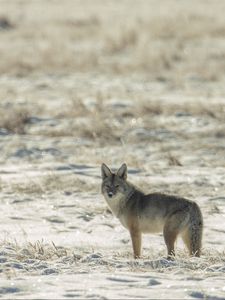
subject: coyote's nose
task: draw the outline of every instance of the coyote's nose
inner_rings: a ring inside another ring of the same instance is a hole
[[[113,194],[112,192],[109,192],[108,195],[110,198],[114,195]]]

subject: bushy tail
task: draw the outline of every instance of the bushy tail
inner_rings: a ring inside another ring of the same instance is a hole
[[[202,214],[199,207],[196,203],[193,203],[192,208],[190,212],[190,223],[188,231],[189,231],[190,246],[189,249],[191,255],[199,257],[201,254],[202,243],[203,223],[203,219]]]

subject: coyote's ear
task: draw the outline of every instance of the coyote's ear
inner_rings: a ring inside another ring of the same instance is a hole
[[[118,176],[125,180],[126,180],[127,176],[127,166],[125,163],[123,164],[122,165],[118,170],[117,173]]]
[[[101,171],[102,179],[105,179],[106,177],[110,177],[112,174],[109,168],[103,163],[102,162]]]

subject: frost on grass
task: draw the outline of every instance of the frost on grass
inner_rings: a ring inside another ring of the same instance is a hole
[[[190,258],[183,251],[179,251],[177,256],[174,260],[169,261],[163,256],[164,252],[159,253],[152,249],[151,256],[146,257],[136,260],[133,259],[130,253],[125,252],[115,253],[115,250],[108,253],[99,251],[97,252],[92,249],[84,248],[67,248],[56,246],[53,241],[49,244],[41,241],[19,245],[15,242],[11,242],[3,241],[0,246],[0,260],[1,272],[5,273],[12,272],[10,273],[29,272],[45,275],[49,275],[55,273],[76,271],[74,272],[92,271],[101,269],[105,272],[123,272],[127,271],[134,272],[147,272],[152,271],[161,273],[188,274],[191,276],[204,276],[211,273],[219,273],[223,274],[225,271],[224,265],[225,259],[225,253],[214,251],[204,251],[202,258]],[[151,282],[150,285],[156,285],[156,282]]]

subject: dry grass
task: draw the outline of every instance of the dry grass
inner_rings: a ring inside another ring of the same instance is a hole
[[[102,99],[101,99],[96,102],[94,107],[89,109],[85,106],[81,100],[72,103],[72,107],[67,112],[65,116],[74,117],[74,115],[83,118],[89,122],[82,123],[79,127],[75,125],[75,129],[73,130],[73,134],[79,137],[97,141],[103,141],[112,143],[118,141],[119,141],[119,133],[118,129],[115,125],[115,123],[111,122],[113,115],[109,118],[105,105]]]
[[[77,248],[74,253],[74,249],[65,248],[56,246],[54,242],[48,243],[38,240],[35,242],[28,242],[20,246],[16,241],[2,241],[0,244],[0,248],[10,252],[4,256],[7,256],[22,264],[27,262],[30,259],[45,262],[50,262],[62,258],[61,265],[66,263],[62,260],[67,256],[71,263],[76,263],[76,268],[80,270],[84,270],[90,267],[99,269],[100,267],[105,268],[110,272],[117,270],[118,271],[117,265],[119,265],[119,270],[122,271],[128,270],[134,272],[140,271],[143,272],[147,272],[151,270],[159,271],[160,273],[165,272],[173,273],[179,271],[194,274],[204,275],[217,272],[223,272],[223,267],[225,260],[225,253],[214,250],[207,249],[203,250],[202,258],[190,258],[187,253],[187,252],[181,249],[177,249],[175,259],[172,261],[165,260],[165,251],[156,251],[153,249],[148,249],[151,254],[150,256],[144,256],[138,260],[133,260],[129,252],[124,252],[118,251],[107,253],[109,254],[98,252],[95,256],[94,249]],[[67,264],[66,269],[70,272],[73,267]],[[98,259],[95,258],[97,254]]]
[[[225,117],[225,107],[221,104],[208,105],[207,100],[203,102],[193,100],[191,101],[187,101],[173,102],[169,102],[157,101],[157,99],[152,99],[154,100],[148,99],[150,100],[144,100],[138,103],[136,107],[134,107],[133,112],[133,117],[139,118],[145,116],[163,115],[166,117],[180,113],[184,115],[189,115],[193,117],[207,117],[216,119],[221,120]]]
[[[35,3],[35,11],[29,1],[23,1],[20,8],[23,12],[23,17],[19,18],[17,6],[3,2],[2,9],[5,14],[2,18],[3,25],[13,23],[9,30],[1,33],[2,45],[0,51],[1,55],[0,72],[21,75],[25,75],[35,72],[69,72],[92,71],[124,73],[128,74],[133,71],[146,73],[156,79],[171,80],[175,81],[183,76],[182,82],[186,80],[187,75],[209,81],[219,81],[223,76],[225,50],[221,42],[224,37],[225,23],[222,12],[225,5],[221,2],[214,4],[201,1],[198,6],[193,6],[191,2],[179,4],[175,1],[163,2],[163,12],[159,11],[160,4],[155,6],[151,1],[144,1],[140,4],[135,1],[129,4],[129,14],[127,14],[127,5],[125,1],[116,2],[114,13],[104,1],[90,2],[85,1],[85,16],[81,4],[77,1],[68,2],[62,6],[60,1],[44,3],[40,1]],[[174,11],[173,16],[165,12],[170,10]],[[10,7],[11,16],[9,21],[8,11]],[[45,13],[41,10],[45,4]],[[201,4],[204,5],[204,16]],[[76,17],[72,12],[76,11]],[[36,15],[32,12],[36,11]],[[13,47],[14,51],[10,51]]]
[[[86,177],[82,180],[81,176],[77,176],[72,174],[67,174],[61,175],[52,173],[52,174],[42,178],[41,185],[43,190],[48,192],[51,191],[62,191],[83,192],[87,192],[85,191],[94,192],[98,192],[96,185],[93,181],[93,180]]]
[[[128,105],[114,106],[111,101],[114,96],[109,94],[105,96],[97,92],[91,91],[93,100],[91,104],[87,102],[85,96],[79,96],[69,99],[70,91],[68,91],[68,99],[61,109],[58,108],[50,110],[46,103],[42,107],[29,105],[25,106],[14,105],[7,109],[4,105],[0,111],[0,127],[3,134],[26,134],[30,137],[38,138],[42,136],[43,142],[47,137],[49,141],[61,138],[74,138],[78,143],[83,141],[87,145],[96,144],[94,145],[105,146],[114,145],[118,146],[125,145],[131,145],[149,142],[159,143],[163,146],[164,158],[172,166],[183,166],[182,157],[177,158],[172,145],[173,140],[178,138],[181,143],[193,142],[188,147],[199,149],[201,145],[210,149],[209,137],[215,141],[215,144],[218,140],[218,151],[221,150],[219,140],[224,137],[225,128],[223,122],[225,115],[225,110],[221,102],[208,105],[207,101],[195,101],[195,99],[179,102],[175,99],[174,101],[164,101],[155,97],[146,99],[146,94],[138,99],[133,94]],[[131,161],[133,165],[139,166],[143,164],[139,158],[132,158],[128,156],[126,161]],[[45,118],[46,114],[51,123],[43,121],[31,122],[31,117]],[[31,184],[31,190],[41,190],[36,184]],[[24,147],[22,141],[18,146],[29,150],[29,146]],[[39,149],[41,154],[41,146],[33,146]],[[10,144],[6,150],[10,152]]]
[[[33,179],[29,178],[25,181],[21,182],[15,182],[7,183],[3,181],[1,184],[1,189],[3,192],[19,194],[42,194],[55,192],[59,191],[63,193],[64,192],[71,192],[69,193],[78,192],[99,192],[99,188],[94,184],[93,180],[86,177],[83,179],[79,176],[72,174],[63,174],[63,175],[52,172],[50,174],[43,176],[39,178],[38,177]]]
[[[61,121],[64,121],[64,126],[52,127],[47,130],[36,132],[45,136],[73,136],[77,138],[85,139],[99,143],[104,145],[108,144],[135,143],[139,141],[139,138],[131,138],[130,135],[136,130],[143,129],[149,132],[152,130],[153,134],[152,138],[146,134],[142,136],[142,139],[153,139],[154,134],[157,141],[157,131],[162,130],[170,131],[182,137],[186,138],[185,132],[177,126],[176,122],[182,124],[183,117],[189,120],[207,122],[211,121],[217,124],[224,120],[225,112],[224,107],[220,104],[215,104],[209,107],[207,103],[190,101],[178,103],[157,101],[157,99],[141,100],[138,101],[134,99],[132,105],[120,109],[116,109],[108,104],[107,100],[103,101],[98,101],[96,94],[96,104],[92,107],[88,107],[81,99],[72,101],[72,104],[68,105],[67,108],[58,115]],[[224,133],[224,128],[220,126],[216,132],[211,132],[212,136],[218,137],[222,137]],[[196,137],[204,137],[204,134],[210,134],[209,130],[204,133],[201,129],[196,133]]]
[[[23,17],[19,17],[17,4],[10,4],[4,0],[2,4],[2,23],[13,24],[10,29],[0,31],[2,41],[0,49],[1,58],[0,67],[1,74],[29,76],[36,74],[71,74],[83,72],[94,74],[108,74],[114,73],[118,76],[125,77],[135,73],[145,77],[149,83],[152,79],[168,84],[171,88],[184,87],[187,81],[197,85],[206,81],[215,82],[224,82],[224,60],[225,52],[223,42],[225,22],[222,13],[224,6],[223,2],[215,4],[201,1],[197,6],[190,3],[179,4],[172,0],[163,4],[163,11],[159,10],[160,5],[155,5],[153,10],[151,1],[131,2],[128,15],[126,0],[116,3],[114,12],[101,0],[94,2],[85,1],[85,15],[79,1],[70,1],[62,6],[59,0],[46,3],[39,1],[32,5],[26,0],[20,3]],[[163,101],[152,96],[150,92],[143,93],[132,92],[125,88],[116,90],[113,87],[103,91],[92,86],[88,86],[82,92],[74,80],[75,87],[71,88],[44,83],[45,87],[32,89],[26,87],[22,90],[25,106],[31,108],[1,107],[0,112],[0,127],[11,133],[40,135],[54,138],[66,136],[98,143],[103,146],[109,144],[118,145],[143,141],[161,141],[156,131],[166,129],[181,138],[188,138],[187,133],[179,129],[179,116],[187,115],[197,121],[207,119],[216,123],[224,120],[225,110],[223,105],[209,105],[206,98],[204,102],[190,101]],[[51,117],[59,121],[58,126],[41,127],[32,131],[34,124],[26,124],[32,112],[44,116]],[[22,92],[7,88],[1,93],[2,98],[13,98],[9,102],[14,102]],[[132,105],[117,109],[107,103],[116,97],[122,104],[123,99],[129,99]],[[217,132],[199,132],[195,133],[198,139],[208,133],[217,138],[224,137],[224,128],[220,127]],[[50,109],[47,104],[50,97],[62,103],[60,109]],[[86,100],[93,98],[94,105],[89,105]],[[204,15],[200,5],[204,3]],[[43,109],[37,112],[37,105]],[[141,134],[137,133],[139,129],[143,130]],[[42,5],[46,6],[43,14]],[[152,135],[145,134],[152,130]],[[172,10],[173,15],[167,13]],[[72,12],[76,11],[76,17]]]
[[[95,99],[95,103],[91,109],[85,103],[84,105],[85,99],[76,99],[71,102],[63,113],[59,113],[61,117],[65,118],[87,117],[88,119],[92,118],[96,121],[99,120],[103,120],[107,118],[111,120],[117,118],[118,120],[122,118],[128,119],[135,118],[135,119],[147,117],[158,116],[162,115],[166,117],[179,113],[188,114],[195,117],[198,116],[204,116],[216,119],[222,120],[225,115],[225,110],[224,106],[220,103],[212,105],[208,105],[207,98],[204,102],[202,101],[195,101],[195,99],[188,101],[170,101],[166,102],[160,99],[155,98],[151,97],[143,99],[144,98],[138,99],[134,96],[130,95],[130,99],[131,105],[118,109],[116,109],[108,104],[108,102],[113,95],[102,96],[97,93],[92,97]]]
[[[176,157],[170,153],[168,155],[168,162],[170,166],[182,166],[182,164],[177,157]]]
[[[53,241],[51,244],[46,244],[42,239],[41,241],[37,240],[36,242],[28,242],[24,245],[23,246],[18,244],[17,241],[3,241],[0,243],[0,247],[4,248],[5,246],[6,248],[11,250],[11,255],[13,255],[16,260],[22,262],[28,259],[36,259],[44,261],[50,260],[61,257],[66,256],[67,256],[67,251],[66,249],[61,247],[57,247]]]
[[[26,130],[26,126],[28,122],[30,115],[30,113],[27,108],[5,108],[0,110],[0,127],[10,133],[19,134],[25,134]]]

